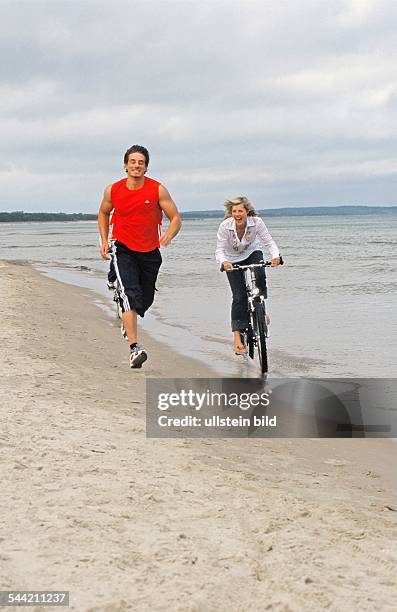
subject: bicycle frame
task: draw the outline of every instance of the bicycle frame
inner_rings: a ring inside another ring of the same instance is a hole
[[[121,304],[122,300],[121,297],[121,290],[120,283],[117,277],[113,291],[113,300],[116,306],[116,311],[117,317],[120,321],[120,330],[122,337],[126,340],[128,340],[128,336],[124,326],[122,315],[123,310]],[[109,253],[112,259],[113,257],[113,253],[111,250]]]
[[[246,286],[248,302],[250,310],[253,310],[253,306],[254,300],[259,298],[261,302],[265,302],[263,295],[261,295],[257,283],[255,269],[253,266],[239,266],[239,269],[242,269],[244,276]],[[253,264],[257,266],[263,267],[263,265],[257,264]]]

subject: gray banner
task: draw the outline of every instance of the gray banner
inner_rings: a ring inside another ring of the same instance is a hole
[[[330,379],[223,379],[146,379],[146,433],[148,437],[352,437],[397,437],[397,379],[362,378]]]

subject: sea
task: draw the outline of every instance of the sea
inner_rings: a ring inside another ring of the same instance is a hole
[[[284,258],[285,265],[267,269],[268,287],[267,309],[271,316],[269,347],[270,377],[357,377],[396,378],[397,361],[397,214],[335,215],[327,216],[283,216],[264,219]],[[155,304],[140,323],[145,331],[172,350],[206,363],[222,376],[255,377],[259,375],[258,362],[233,354],[230,321],[231,294],[226,276],[220,272],[214,258],[217,229],[222,219],[200,218],[184,220],[181,232],[169,247],[162,249],[163,263],[158,280]],[[111,294],[106,287],[107,263],[100,258],[97,224],[93,221],[0,223],[0,259],[29,262],[42,273],[63,283],[89,288],[94,304],[108,312],[109,322],[116,316]],[[114,325],[109,325],[109,334],[119,333]]]

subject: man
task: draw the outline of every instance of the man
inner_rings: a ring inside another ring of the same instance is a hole
[[[137,313],[142,317],[153,302],[156,280],[162,260],[159,247],[168,246],[180,230],[181,222],[177,208],[167,189],[157,181],[145,176],[149,162],[149,154],[146,148],[135,144],[125,152],[124,159],[124,167],[128,177],[106,187],[98,216],[98,220],[101,242],[100,253],[103,259],[109,259],[108,250],[109,217],[113,209],[112,226],[112,236],[113,242],[112,257],[117,278],[121,291],[121,300],[123,324],[130,344],[130,368],[140,368],[147,358],[146,350],[138,343],[137,330]],[[163,211],[170,222],[167,231],[161,233],[162,216]]]

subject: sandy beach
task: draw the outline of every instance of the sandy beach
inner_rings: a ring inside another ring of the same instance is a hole
[[[147,439],[145,435],[145,377],[204,377],[213,374],[203,363],[180,356],[146,335],[144,341],[150,356],[143,370],[133,371],[128,368],[128,349],[113,321],[93,303],[91,292],[51,280],[27,265],[2,262],[0,266],[1,292],[1,407],[0,590],[70,590],[70,609],[79,612],[170,611],[182,612],[313,611],[393,611],[397,605],[397,505],[396,486],[397,444],[389,440],[219,439]],[[28,609],[40,612],[49,609],[37,606]]]

